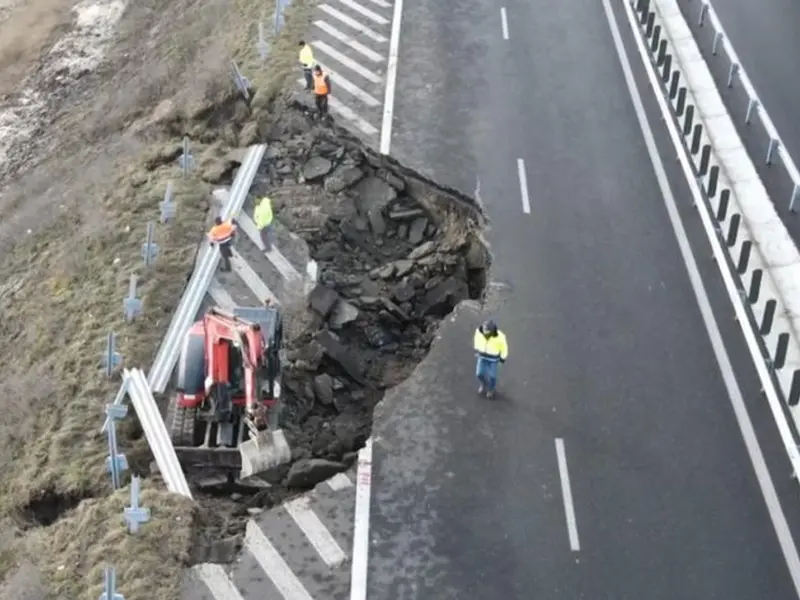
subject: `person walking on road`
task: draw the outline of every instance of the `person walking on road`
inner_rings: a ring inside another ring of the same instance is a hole
[[[270,252],[272,248],[272,244],[274,228],[273,219],[274,221],[271,199],[265,195],[259,201],[254,212],[254,220],[259,232],[262,243],[263,243],[265,252]]]
[[[508,347],[505,334],[499,330],[494,321],[488,320],[477,328],[474,335],[474,350],[477,356],[476,375],[479,381],[478,394],[486,393],[488,399],[493,398],[496,390],[499,363],[505,363],[508,355]]]
[[[321,119],[328,115],[328,97],[331,91],[330,77],[323,72],[322,68],[317,64],[314,68],[314,73],[313,77],[314,81],[314,91],[317,109]]]
[[[299,43],[300,48],[299,55],[299,61],[303,70],[305,82],[306,90],[310,92],[313,88],[313,80],[312,69],[314,65],[314,58],[312,48],[303,39]]]
[[[231,271],[232,245],[233,240],[238,227],[235,220],[231,219],[223,222],[222,218],[217,216],[214,221],[214,225],[208,233],[210,243],[218,245],[222,261],[222,265],[220,269],[223,273]]]

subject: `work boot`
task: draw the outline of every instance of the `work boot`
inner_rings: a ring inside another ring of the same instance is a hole
[[[486,395],[487,399],[491,399],[490,400],[494,398],[495,392],[494,390],[489,390]]]
[[[478,393],[479,395],[483,394],[484,390],[484,387],[481,383],[478,388]]]

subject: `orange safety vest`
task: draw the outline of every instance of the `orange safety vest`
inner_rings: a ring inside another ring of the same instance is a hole
[[[317,95],[328,95],[328,86],[325,80],[326,76],[324,73],[317,75],[316,73],[314,76],[314,93]]]
[[[221,224],[213,226],[209,232],[208,236],[211,242],[220,244],[229,241],[233,238],[236,228],[229,220]]]

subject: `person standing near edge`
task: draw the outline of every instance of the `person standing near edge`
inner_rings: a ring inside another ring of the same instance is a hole
[[[331,91],[331,87],[330,78],[327,74],[323,73],[322,69],[318,64],[314,68],[314,91],[317,109],[321,118],[324,118],[328,113],[328,96]]]
[[[482,394],[485,389],[487,398],[494,398],[498,376],[498,363],[504,363],[508,355],[508,347],[505,334],[497,328],[496,323],[492,320],[488,320],[476,329],[474,336],[474,350],[477,356],[476,375],[479,381],[478,393]]]
[[[254,221],[259,231],[261,240],[264,246],[264,252],[270,252],[272,248],[272,242],[274,229],[273,218],[274,220],[271,199],[265,195],[259,201],[254,212]]]
[[[313,79],[312,70],[314,62],[314,58],[312,48],[303,39],[299,43],[300,50],[299,53],[299,61],[302,67],[305,81],[306,90],[310,92],[313,88]]]
[[[217,216],[214,221],[214,225],[208,233],[210,243],[218,245],[222,261],[220,269],[223,272],[231,272],[232,244],[237,228],[237,222],[233,219],[224,222],[221,217]]]

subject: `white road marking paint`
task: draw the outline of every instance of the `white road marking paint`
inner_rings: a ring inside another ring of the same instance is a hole
[[[507,16],[507,12],[505,7],[501,7],[500,12],[501,10],[501,25],[503,37],[504,40],[509,40],[509,33]]]
[[[359,13],[363,16],[380,25],[388,25],[388,20],[380,15],[362,6],[353,0],[337,0],[343,5]]]
[[[300,497],[287,502],[283,506],[288,513],[303,532],[308,540],[316,550],[327,566],[334,567],[346,559],[346,555],[333,536],[309,505],[309,499],[305,497]]]
[[[215,304],[224,310],[231,311],[237,307],[235,302],[216,277],[214,277],[208,289],[208,292]]]
[[[244,546],[248,549],[285,600],[314,600],[256,523],[251,520],[247,522]]]
[[[243,600],[241,595],[223,568],[217,564],[204,563],[195,566],[192,570],[196,573],[198,577],[206,586],[215,600]]]
[[[313,24],[344,44],[349,46],[373,62],[379,62],[383,61],[383,56],[360,43],[355,39],[326,22],[321,20],[317,20]]]
[[[524,160],[520,158],[517,159],[518,175],[520,186],[523,211],[526,214],[530,214],[530,204],[527,181],[527,178]]]
[[[797,594],[800,596],[800,558],[748,412],[701,277],[664,168],[632,71],[629,59],[609,0],[603,0],[603,5],[626,82],[662,194],[671,223],[674,230],[720,371],[738,424]],[[683,170],[707,233],[714,231],[708,211],[703,209],[702,193],[673,120],[643,41],[637,30],[636,18],[626,0],[621,0],[633,33],[637,47]],[[740,323],[747,324],[748,319],[744,308],[739,300],[737,288],[729,270],[723,267],[720,271]],[[760,356],[760,348],[751,327],[744,325],[742,329],[751,352],[755,356]],[[709,235],[718,266],[725,264],[724,250],[715,234]],[[763,360],[755,360],[759,375],[769,377]]]
[[[390,37],[390,45],[387,69],[383,115],[379,150],[381,154],[388,155],[390,151],[392,132],[394,104],[397,72],[399,57],[399,44],[403,6],[403,0],[395,0]]]
[[[377,74],[351,59],[326,43],[322,41],[315,41],[311,44],[318,50],[332,58],[344,66],[352,70],[373,83],[379,84],[382,78]],[[336,85],[334,80],[333,84]]]
[[[232,269],[243,281],[260,302],[265,302],[268,298],[277,303],[276,297],[268,287],[237,250],[233,249],[233,254],[231,261],[231,265]]]
[[[384,43],[388,40],[386,37],[378,33],[354,19],[346,15],[340,11],[326,4],[322,4],[318,6],[318,8],[329,15],[337,19],[349,27],[359,32],[373,40],[379,43]]]
[[[354,96],[368,106],[373,107],[380,105],[380,101],[343,76],[337,71],[324,64],[318,62],[325,72],[328,72],[331,76],[333,85],[346,91],[350,94]]]
[[[274,244],[270,252],[265,252],[263,243],[257,227],[255,223],[248,214],[242,211],[237,220],[241,228],[250,239],[264,254],[278,271],[284,280],[289,281],[300,279],[301,275],[281,252],[276,248]]]
[[[352,482],[348,476],[344,473],[338,473],[327,480],[327,484],[334,492],[351,487],[353,486]]]
[[[577,526],[566,457],[564,442],[562,438],[556,438],[555,443],[560,480],[570,546],[572,551],[577,553],[580,549]]]
[[[368,438],[363,449],[359,453],[357,473],[355,510],[351,574],[350,600],[366,600],[369,544],[370,509],[372,474],[372,438]]]
[[[368,135],[374,135],[378,133],[378,129],[366,121],[336,98],[332,95],[330,95],[328,100],[329,102],[330,110],[340,115],[344,118],[349,120],[364,133]]]

